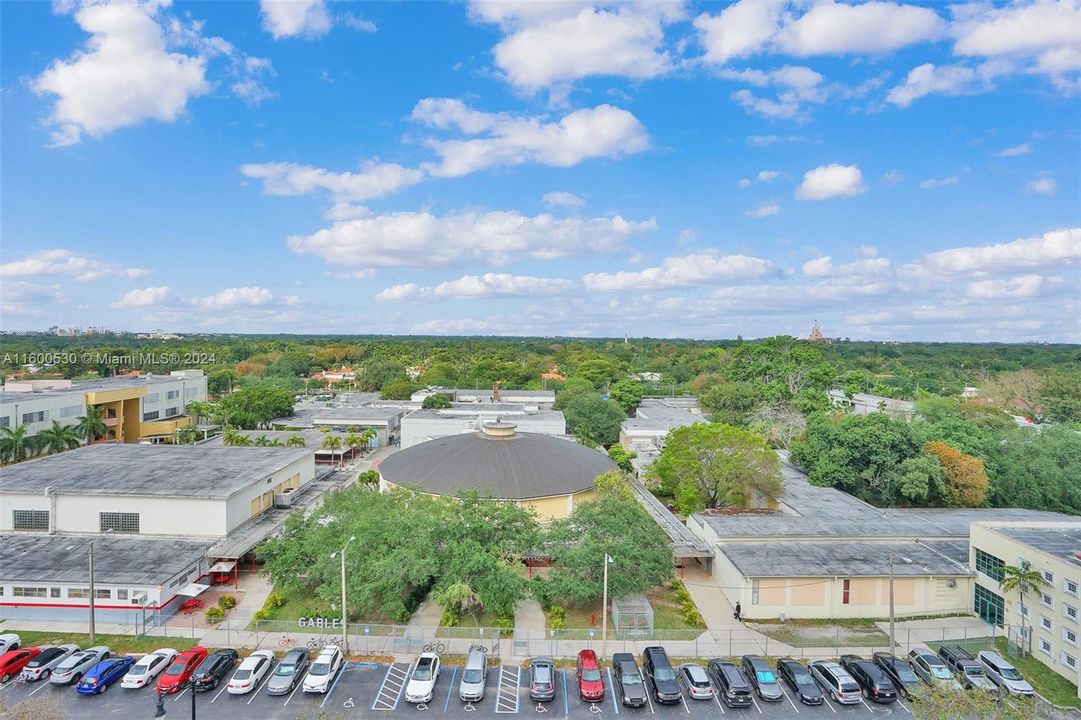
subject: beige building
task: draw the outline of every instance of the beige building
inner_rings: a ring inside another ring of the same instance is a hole
[[[1081,520],[1060,522],[977,522],[972,525],[970,562],[975,574],[975,609],[988,623],[1009,626],[1011,639],[1020,641],[1022,614],[1026,628],[1026,644],[1032,655],[1053,670],[1079,686],[1078,694],[1081,698],[1081,551]],[[1027,566],[1042,573],[1045,584],[1034,597],[1026,596],[1023,608],[1018,592],[1003,594],[999,583],[1004,565]]]

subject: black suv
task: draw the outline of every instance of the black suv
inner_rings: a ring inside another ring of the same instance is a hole
[[[806,666],[792,658],[783,658],[777,661],[777,673],[791,688],[801,702],[808,705],[820,705],[825,701],[821,690],[809,672]]]
[[[764,657],[752,655],[746,655],[741,659],[744,673],[755,689],[760,699],[771,702],[780,702],[784,697],[783,692],[770,665]]]
[[[223,678],[236,664],[238,657],[237,650],[226,648],[207,656],[197,667],[191,677],[191,682],[194,689],[198,691],[207,691],[215,689]]]
[[[912,669],[908,662],[888,652],[880,651],[873,654],[873,661],[890,678],[897,690],[907,698],[911,698],[915,692],[920,692],[923,687],[922,682]]]
[[[949,668],[959,675],[963,686],[973,689],[981,690],[998,695],[998,686],[988,677],[982,664],[975,659],[972,655],[960,646],[941,646],[938,651],[938,655]]]
[[[646,705],[647,699],[646,691],[642,675],[632,653],[617,653],[612,656],[612,668],[613,678],[623,705],[630,707],[642,707]]]
[[[707,669],[714,683],[718,689],[718,693],[727,707],[749,707],[752,703],[751,687],[739,667],[733,662],[720,658],[715,658],[708,662]]]
[[[682,692],[678,683],[675,672],[664,649],[659,646],[649,646],[643,650],[643,669],[652,688],[654,699],[660,704],[676,704],[682,701]]]
[[[889,676],[877,665],[873,662],[856,655],[841,655],[840,663],[859,685],[867,698],[878,703],[890,703],[897,700],[897,690]]]

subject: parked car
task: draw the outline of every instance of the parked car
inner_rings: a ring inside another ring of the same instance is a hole
[[[746,676],[755,690],[760,699],[771,702],[780,702],[784,697],[783,692],[772,669],[764,657],[751,655],[744,655],[742,659],[742,667]]]
[[[812,661],[808,667],[809,671],[827,695],[840,704],[859,704],[862,700],[862,693],[859,685],[843,667],[836,663],[829,661]]]
[[[30,682],[48,678],[54,668],[76,652],[80,650],[77,644],[67,644],[66,645],[43,647],[40,653],[32,659],[22,670],[22,677]]]
[[[274,655],[272,651],[266,650],[257,650],[248,657],[244,659],[227,684],[227,693],[232,694],[246,694],[254,690],[267,674],[274,662]]]
[[[186,684],[198,665],[207,657],[208,653],[207,649],[201,646],[194,646],[176,656],[166,670],[158,676],[156,687],[158,694],[172,694],[180,691]]]
[[[478,648],[472,646],[466,658],[466,662],[459,687],[459,698],[464,702],[478,702],[483,700],[485,694],[486,680],[488,672],[488,663],[487,654]]]
[[[914,692],[918,692],[923,686],[921,680],[914,672],[908,662],[888,652],[880,651],[873,654],[873,662],[879,666],[890,678],[898,692],[907,698],[911,698]]]
[[[649,646],[643,650],[643,670],[648,683],[651,687],[654,699],[660,704],[675,704],[682,701],[682,694],[673,668],[664,649],[659,646]]]
[[[983,650],[977,654],[977,659],[984,667],[989,678],[997,685],[1008,693],[1032,697],[1035,692],[1033,688],[1010,663],[1003,658],[997,652]]]
[[[0,684],[6,683],[11,679],[20,675],[25,666],[41,653],[41,649],[34,647],[10,650],[0,655]]]
[[[801,703],[808,705],[820,705],[825,701],[822,692],[809,672],[805,665],[792,658],[783,658],[777,661],[777,673],[789,686]]]
[[[549,657],[544,656],[532,658],[530,665],[530,699],[535,702],[548,702],[553,700],[555,695],[555,669],[553,660]]]
[[[939,656],[951,670],[957,674],[963,686],[967,688],[981,690],[998,695],[999,687],[988,677],[983,665],[979,662],[967,651],[959,646],[941,646],[938,651]]]
[[[692,699],[701,700],[708,700],[713,698],[713,689],[705,668],[697,664],[691,663],[684,663],[679,666],[678,677]]]
[[[605,690],[597,656],[593,650],[586,649],[579,652],[576,663],[576,677],[578,682],[580,699],[595,703],[603,699]]]
[[[714,658],[707,663],[707,670],[717,687],[720,696],[725,705],[730,708],[737,707],[749,707],[752,703],[752,697],[751,686],[737,664],[720,658]]]
[[[613,680],[622,704],[628,707],[644,707],[647,702],[646,690],[641,672],[632,654],[628,653],[617,653],[612,656]]]
[[[304,675],[308,668],[310,660],[308,650],[301,648],[293,648],[287,652],[275,669],[266,686],[266,692],[270,695],[283,695],[291,693]]]
[[[107,646],[96,646],[74,653],[55,667],[52,671],[49,682],[56,685],[69,685],[78,682],[84,674],[98,663],[110,657],[111,653]]]
[[[841,656],[840,663],[860,686],[865,696],[872,701],[884,704],[893,702],[897,700],[898,692],[892,681],[886,673],[872,661],[856,655],[847,654]]]
[[[405,689],[405,701],[411,703],[426,703],[432,700],[440,669],[440,660],[437,654],[428,652],[420,656],[413,670]]]
[[[304,693],[327,693],[334,678],[341,668],[343,657],[340,647],[329,645],[323,649],[311,664],[303,680],[302,689]]]
[[[77,693],[87,695],[93,695],[105,693],[109,686],[122,678],[135,663],[133,656],[113,656],[98,663],[85,673],[75,687]]]
[[[191,676],[192,686],[196,691],[208,691],[217,688],[221,681],[234,667],[238,659],[238,653],[235,649],[225,648],[208,655],[197,667]]]
[[[20,646],[20,635],[13,633],[0,634],[0,654],[16,649]]]
[[[950,670],[934,653],[927,649],[912,649],[909,654],[909,662],[915,672],[924,682],[933,687],[945,687],[959,690],[961,686]]]
[[[161,648],[144,656],[135,663],[122,679],[120,687],[133,689],[146,686],[166,668],[171,664],[178,654],[177,650],[170,648]]]

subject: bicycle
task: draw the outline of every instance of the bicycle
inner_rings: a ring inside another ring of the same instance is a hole
[[[433,652],[437,654],[441,654],[446,652],[447,647],[445,643],[438,641],[425,644],[423,647],[423,652],[428,653]]]
[[[329,645],[335,645],[337,644],[335,639],[330,639],[326,637],[321,637],[319,638],[313,638],[307,642],[307,647],[311,650],[321,650],[325,648]]]
[[[482,653],[487,654],[489,651],[486,646],[478,645],[471,645],[468,652],[478,651]]]
[[[296,639],[292,638],[287,635],[283,635],[278,641],[279,647],[291,647],[295,646],[299,643]]]

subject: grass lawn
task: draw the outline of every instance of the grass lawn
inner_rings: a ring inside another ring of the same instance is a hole
[[[298,589],[274,590],[286,600],[280,607],[274,608],[265,607],[267,615],[266,620],[289,621],[294,621],[302,617],[324,617],[333,618],[340,617],[340,611],[323,602],[308,591]],[[361,622],[376,624],[394,624],[393,619],[375,616],[360,618],[350,613],[350,623]]]
[[[95,644],[108,646],[113,654],[140,653],[148,653],[160,648],[170,647],[182,650],[193,644],[193,640],[175,637],[113,635],[100,633],[96,635]],[[14,632],[20,636],[21,643],[24,647],[73,643],[85,648],[90,646],[89,634],[81,633],[26,631],[15,629],[6,624],[4,632]]]
[[[645,593],[653,609],[655,631],[674,630],[690,631],[705,629],[704,623],[688,624],[683,618],[682,607],[671,588],[663,585]],[[558,631],[562,637],[586,637],[591,626],[599,634],[602,622],[600,611],[600,602],[580,607],[569,607],[565,608],[564,630]],[[609,637],[614,637],[614,621],[610,612],[608,618]],[[587,631],[574,634],[568,634],[573,630]]]
[[[791,619],[783,622],[779,620],[747,620],[747,626],[763,633],[776,640],[795,647],[866,646],[887,646],[889,642],[888,635],[877,628],[875,619]]]
[[[960,645],[974,655],[981,649],[995,649],[1012,663],[1038,692],[1042,696],[1056,705],[1072,707],[1081,709],[1081,700],[1077,696],[1077,686],[1058,674],[1040,661],[1030,655],[1022,658],[1008,652],[1008,643],[1005,637],[959,641],[947,641],[943,643],[927,643],[935,651],[942,645]]]
[[[475,619],[473,615],[468,613],[462,615],[459,619],[458,623],[455,627],[477,628],[478,627],[489,628],[496,627],[496,623],[499,618],[498,614],[486,611],[479,614]]]

